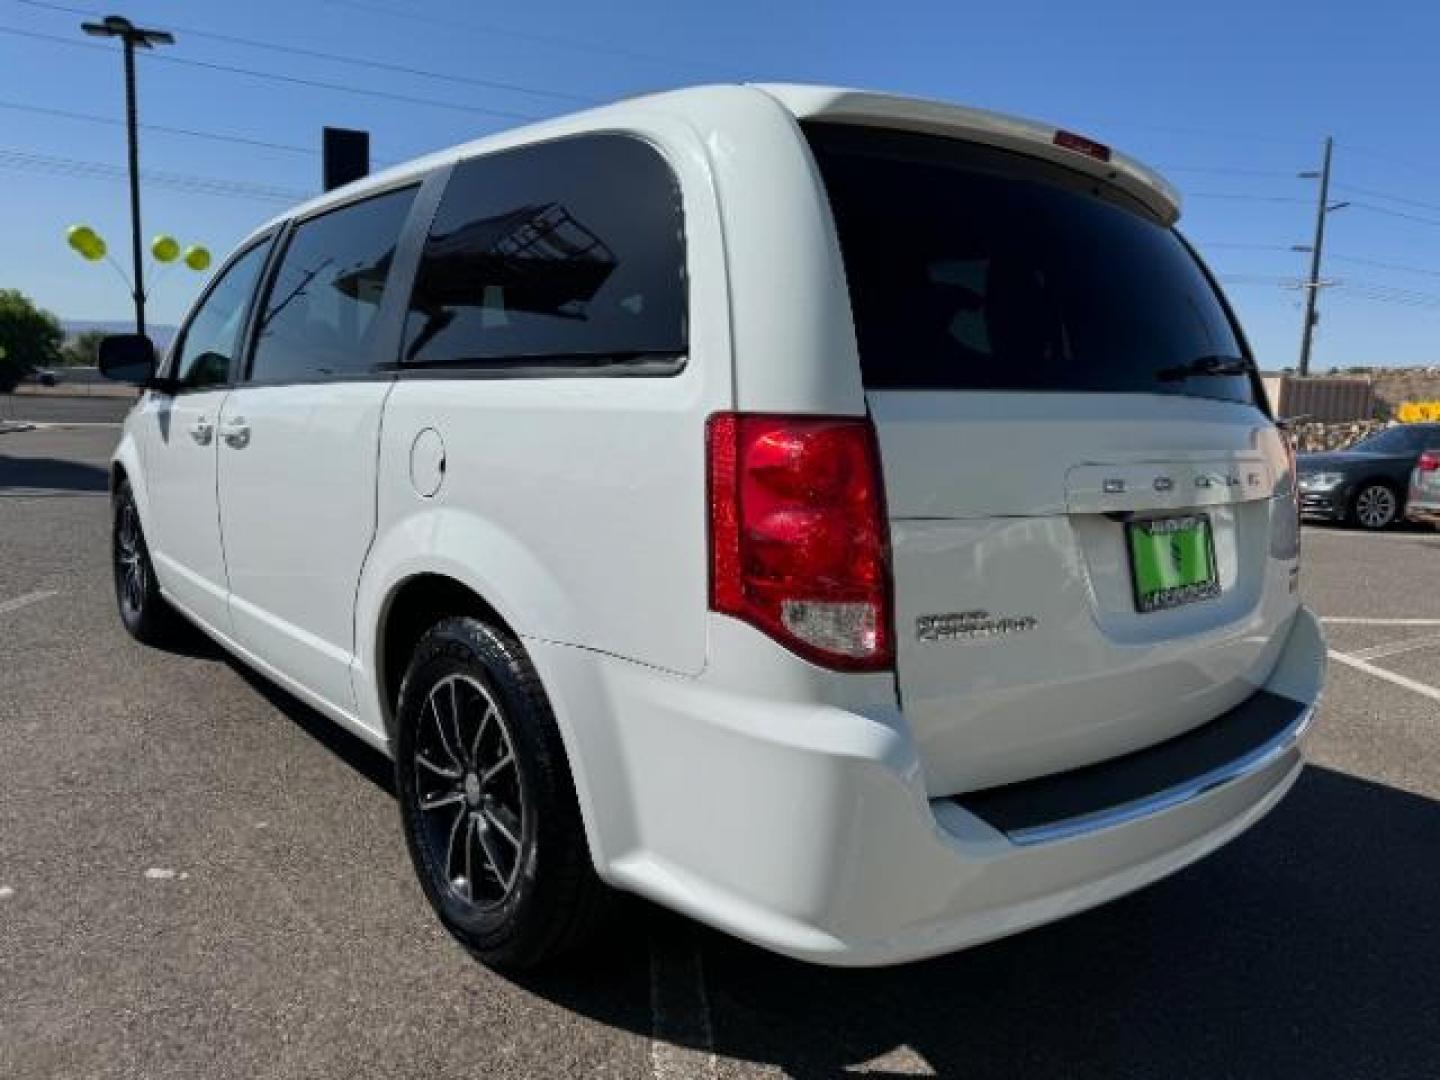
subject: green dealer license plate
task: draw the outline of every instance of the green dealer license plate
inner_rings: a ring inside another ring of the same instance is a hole
[[[1149,613],[1220,596],[1210,519],[1202,514],[1129,522],[1126,529],[1137,611]]]

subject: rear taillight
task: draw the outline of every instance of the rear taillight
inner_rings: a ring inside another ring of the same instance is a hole
[[[723,413],[712,416],[707,424],[711,565],[710,609],[748,621],[797,653],[821,665],[849,671],[885,670],[893,666],[888,545],[878,450],[869,419]]]
[[[1440,451],[1427,451],[1422,453],[1417,462],[1417,467],[1420,472],[1431,472],[1440,470]]]

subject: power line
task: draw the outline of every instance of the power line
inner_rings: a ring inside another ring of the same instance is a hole
[[[401,74],[462,85],[520,93],[585,104],[594,104],[597,99],[565,92],[433,71],[380,60],[258,40],[173,24],[172,29],[186,35],[252,48]],[[13,2],[35,8],[89,17],[97,16],[95,11],[39,0],[13,0]]]
[[[1340,283],[1343,288],[1356,289],[1409,301],[1440,304],[1440,293],[1434,293],[1397,287],[1384,283],[1361,280],[1347,280]]]
[[[446,16],[404,10],[359,0],[324,0],[330,4],[364,12],[403,20],[421,22],[496,36],[502,36],[580,51],[668,65],[672,67],[702,67],[712,71],[721,70],[723,66],[715,62],[674,55],[661,56],[614,46],[601,45],[561,36],[518,30]]]
[[[1293,196],[1271,196],[1246,193],[1192,192],[1187,191],[1183,193],[1186,200],[1192,198],[1225,200],[1250,201],[1272,203],[1306,203],[1306,200]]]
[[[1440,270],[1430,269],[1403,264],[1340,254],[1332,254],[1331,258],[1337,260],[1384,269],[1432,277],[1440,278]]]
[[[1352,201],[1350,205],[1354,207],[1385,215],[1435,226],[1440,226],[1440,219],[1425,217],[1362,201]]]
[[[173,135],[196,138],[313,156],[318,156],[321,151],[317,148],[276,142],[235,135],[221,134],[171,126],[143,123],[138,126],[143,130]],[[0,100],[0,108],[74,120],[123,127],[126,121],[118,118],[9,101]]]
[[[1293,286],[1298,284],[1299,279],[1293,276],[1245,273],[1217,274],[1219,282],[1230,284],[1263,284],[1275,286],[1281,286],[1286,285]]]
[[[1404,167],[1433,177],[1434,170],[1432,166],[1423,166],[1413,161],[1384,152],[1346,142],[1342,143],[1346,150],[1355,153],[1400,165]]]
[[[148,63],[172,64],[221,72],[289,84],[395,101],[408,104],[423,105],[514,120],[530,121],[544,118],[538,115],[466,105],[461,103],[359,87],[252,69],[214,62],[163,55],[152,55],[145,58]],[[0,34],[45,41],[74,48],[101,49],[105,47],[63,37],[12,27],[0,26]]]
[[[1291,245],[1261,243],[1220,241],[1212,242],[1196,242],[1196,246],[1202,249],[1233,249],[1293,253],[1294,249]]]
[[[1280,170],[1266,170],[1224,166],[1210,166],[1183,165],[1179,166],[1156,166],[1161,173],[1187,172],[1196,173],[1272,178],[1294,179],[1294,173]]]
[[[1428,202],[1348,184],[1337,184],[1336,187],[1354,193],[1388,200],[1411,206],[1433,210],[1440,211],[1440,203]]]
[[[140,175],[147,183],[193,194],[204,194],[294,204],[312,197],[313,193],[297,190],[214,177],[155,170],[141,170]],[[102,162],[81,160],[0,147],[0,168],[78,178],[126,182],[128,172],[123,168]]]

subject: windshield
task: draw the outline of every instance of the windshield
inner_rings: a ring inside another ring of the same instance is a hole
[[[816,123],[806,130],[825,181],[844,259],[866,388],[1131,392],[1191,395],[1254,403],[1255,385],[1247,352],[1216,289],[1180,237],[1127,197],[1078,173],[1011,153],[934,136]]]

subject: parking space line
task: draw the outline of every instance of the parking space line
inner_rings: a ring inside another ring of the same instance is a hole
[[[1388,682],[1440,703],[1440,689],[1377,666],[1355,656],[1330,649],[1329,657],[1347,666]]]
[[[1321,617],[1320,621],[1324,624],[1339,625],[1374,626],[1435,626],[1440,627],[1440,618],[1380,618],[1358,617]]]
[[[1407,640],[1379,645],[1355,651],[1349,654],[1355,658],[1368,661],[1401,654],[1413,650],[1440,644],[1440,635],[1427,635]]]
[[[50,598],[58,594],[58,590],[40,590],[22,595],[7,601],[0,602],[0,615],[8,614],[34,603]]]
[[[650,1055],[652,1073],[656,1080],[680,1080],[697,1077],[715,1077],[717,1070],[709,1005],[700,951],[689,933],[671,931],[652,933],[650,944],[652,1031]]]

